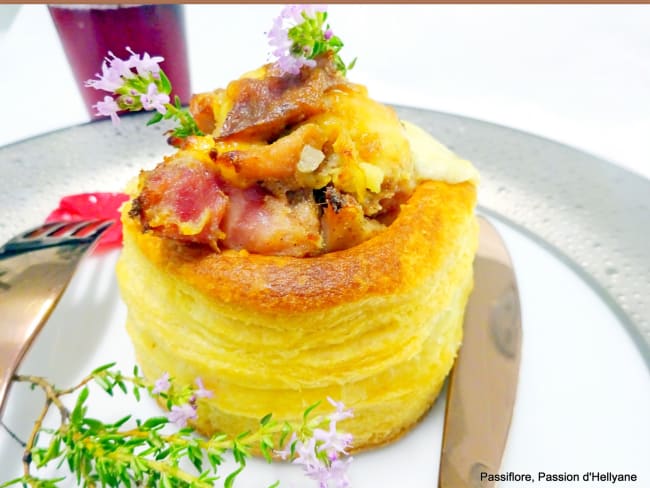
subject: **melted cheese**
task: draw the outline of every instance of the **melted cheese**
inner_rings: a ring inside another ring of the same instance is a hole
[[[478,184],[479,180],[479,173],[470,162],[459,157],[421,128],[407,121],[401,121],[411,146],[411,153],[417,182],[428,180],[445,182],[453,184],[468,181]]]

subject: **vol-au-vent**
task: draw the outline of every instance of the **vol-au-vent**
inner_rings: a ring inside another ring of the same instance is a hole
[[[253,429],[269,411],[279,420],[297,421],[308,405],[333,399],[353,410],[354,416],[340,420],[340,428],[353,435],[349,450],[360,450],[389,443],[414,426],[434,401],[454,361],[461,341],[464,309],[473,284],[472,265],[477,246],[478,227],[474,213],[478,177],[474,168],[411,123],[400,121],[393,110],[373,100],[365,89],[345,76],[352,65],[343,63],[338,53],[341,45],[317,12],[313,18],[301,12],[300,21],[288,30],[289,48],[283,55],[277,29],[270,32],[279,59],[239,77],[224,88],[194,96],[188,113],[171,103],[163,72],[150,85],[144,101],[160,106],[152,121],[175,117],[180,123],[169,140],[178,150],[150,170],[141,172],[128,189],[131,199],[123,208],[124,248],[117,269],[120,289],[128,310],[127,327],[145,376],[153,380],[167,373],[183,384],[200,377],[214,396],[201,402],[194,425],[202,432],[235,434]],[[317,24],[317,43],[299,30]],[[118,98],[112,102],[124,110],[132,100]],[[117,116],[109,100],[100,109]]]

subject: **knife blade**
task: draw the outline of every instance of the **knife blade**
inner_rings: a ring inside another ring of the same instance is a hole
[[[521,354],[521,319],[517,285],[512,263],[504,243],[495,228],[485,218],[479,218],[480,229],[479,248],[474,264],[475,287],[470,297],[465,313],[463,342],[449,380],[439,472],[438,488],[469,488],[494,486],[494,481],[489,481],[487,474],[498,474],[509,431],[516,395]]]

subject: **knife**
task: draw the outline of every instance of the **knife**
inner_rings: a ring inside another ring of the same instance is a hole
[[[479,218],[480,229],[479,248],[474,264],[475,286],[468,303],[465,314],[463,342],[449,380],[439,472],[438,488],[460,488],[493,487],[495,482],[488,476],[498,474],[506,443],[516,396],[521,352],[521,317],[517,286],[512,264],[506,248],[496,229],[485,218]]]

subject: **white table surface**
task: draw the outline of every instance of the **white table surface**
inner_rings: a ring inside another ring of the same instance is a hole
[[[650,178],[650,29],[650,5],[472,5],[376,6],[335,5],[329,7],[331,26],[347,44],[342,53],[345,60],[358,56],[358,64],[348,77],[369,86],[371,95],[382,101],[421,107],[469,116],[530,132],[577,147]],[[0,124],[0,146],[43,133],[89,120],[45,5],[1,6],[0,11],[0,89],[3,111]],[[268,50],[264,34],[281,8],[277,5],[258,6],[194,5],[185,6],[193,92],[208,91],[267,61]]]

